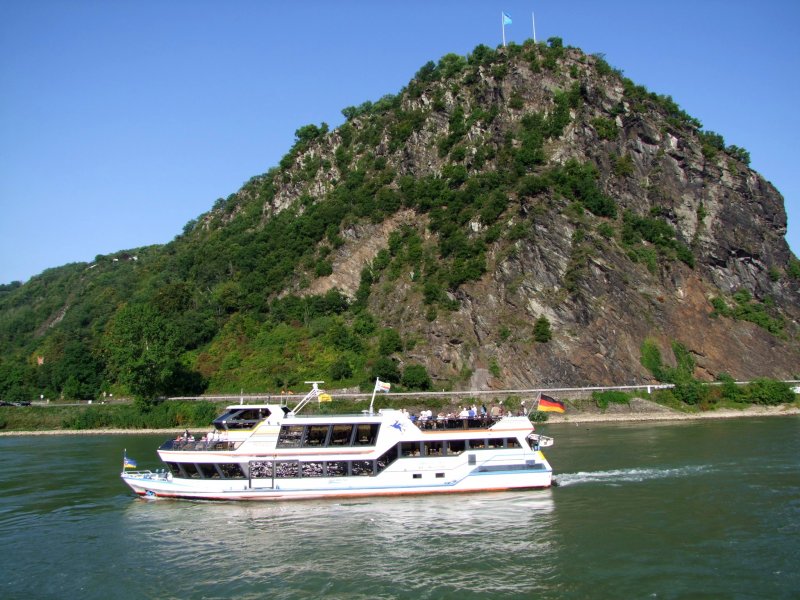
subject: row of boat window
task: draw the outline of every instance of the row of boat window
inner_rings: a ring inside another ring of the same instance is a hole
[[[375,445],[380,427],[380,423],[360,423],[356,424],[324,424],[302,425],[285,425],[281,427],[277,443],[277,448],[313,447],[370,446]]]
[[[522,448],[518,438],[491,438],[487,439],[452,440],[401,442],[391,448],[377,459],[363,460],[300,461],[296,460],[280,461],[250,461],[249,472],[251,478],[277,478],[367,476],[377,475],[398,458],[413,457],[437,457],[458,455],[468,450],[476,450],[510,448]],[[224,479],[245,479],[249,477],[238,463],[187,463],[167,462],[167,466],[174,477],[183,478]]]

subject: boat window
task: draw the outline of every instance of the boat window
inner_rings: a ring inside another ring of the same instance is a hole
[[[251,461],[249,467],[250,477],[254,479],[265,478],[272,478],[273,461]]]
[[[505,445],[505,438],[489,438],[487,441],[487,448],[503,448]]]
[[[327,461],[326,466],[327,476],[331,477],[348,476],[348,461]]]
[[[203,478],[208,479],[219,479],[220,476],[216,469],[214,464],[210,463],[201,463],[196,466],[198,466]]]
[[[330,441],[330,446],[350,446],[352,434],[354,428],[353,424],[335,424],[332,429]]]
[[[301,471],[302,477],[320,477],[324,476],[323,462],[301,462]]]
[[[277,447],[281,448],[294,447],[300,447],[304,431],[304,426],[300,425],[285,425],[281,427],[277,443]]]
[[[353,444],[357,446],[371,446],[375,445],[380,425],[379,423],[362,423],[357,425],[356,433]]]
[[[166,465],[171,474],[175,477],[182,477],[184,476],[182,472],[178,463],[172,462],[167,462]]]
[[[416,442],[400,442],[400,455],[404,457],[411,457],[420,455],[420,442],[414,441]]]
[[[214,425],[219,429],[247,429],[251,428],[261,421],[267,418],[272,413],[268,408],[247,408],[245,409],[237,409],[228,411],[213,421]]]
[[[482,449],[486,448],[486,439],[469,439],[469,449]]]
[[[517,438],[507,438],[507,447],[510,448],[519,448],[522,446]]]
[[[413,479],[421,479],[422,475],[420,473],[416,473],[412,475]]]
[[[443,452],[443,442],[439,441],[425,441],[424,444],[424,456],[442,456]]]
[[[456,455],[462,453],[465,449],[465,440],[452,440],[447,442],[447,455]]]
[[[351,474],[354,476],[369,476],[373,475],[373,461],[369,460],[357,460],[351,462]]]
[[[476,465],[476,455],[474,454],[468,454],[468,464],[471,465]]]
[[[441,472],[443,473],[436,473],[435,476],[437,478],[443,478],[445,477],[445,473]]]
[[[398,455],[398,446],[396,445],[390,448],[387,452],[377,459],[377,473],[379,473],[395,460],[397,459]]]
[[[200,478],[200,474],[195,464],[191,463],[182,463],[183,468],[186,473],[187,477],[192,478]]]
[[[311,425],[307,426],[306,437],[305,436],[304,446],[325,446],[327,439],[330,426],[326,424],[324,425]]]
[[[294,478],[299,476],[299,466],[297,461],[277,461],[275,467],[276,471],[275,476],[278,478]]]
[[[235,463],[220,463],[219,467],[222,474],[225,479],[244,479],[245,475],[240,465]]]

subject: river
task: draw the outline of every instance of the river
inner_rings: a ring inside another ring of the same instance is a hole
[[[551,424],[538,429],[557,440],[547,453],[560,485],[547,491],[290,503],[214,503],[137,499],[118,478],[124,449],[144,468],[160,467],[154,450],[166,435],[34,436],[0,437],[0,533],[3,561],[0,597],[9,598],[459,598],[797,598],[800,590],[800,417],[645,423]]]

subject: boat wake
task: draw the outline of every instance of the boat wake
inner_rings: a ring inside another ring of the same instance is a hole
[[[589,472],[565,473],[556,477],[558,487],[565,487],[579,484],[596,483],[610,485],[618,485],[667,478],[684,477],[702,473],[708,469],[704,466],[688,466],[677,468],[636,468]]]

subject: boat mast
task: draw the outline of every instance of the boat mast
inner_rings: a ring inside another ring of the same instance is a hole
[[[324,381],[307,381],[304,383],[312,385],[312,389],[308,393],[298,404],[292,412],[295,414],[299,413],[302,409],[311,399],[319,396],[320,392],[318,385],[324,383]]]

